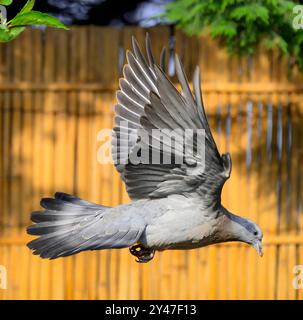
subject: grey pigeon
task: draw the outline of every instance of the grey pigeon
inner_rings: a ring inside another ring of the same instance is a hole
[[[262,232],[259,226],[254,222],[231,213],[221,205],[221,193],[224,183],[231,175],[231,158],[228,153],[220,156],[207,121],[201,94],[199,68],[195,69],[192,92],[178,56],[176,56],[176,73],[182,89],[181,94],[165,75],[165,49],[162,52],[159,66],[155,61],[151,48],[149,36],[146,35],[146,56],[143,55],[135,38],[133,38],[133,52],[127,51],[127,62],[123,70],[124,77],[120,81],[120,89],[117,93],[118,104],[115,109],[116,115],[115,120],[116,126],[113,130],[112,153],[116,168],[125,184],[132,203],[113,207],[98,205],[64,193],[56,193],[53,198],[45,198],[41,200],[41,205],[45,210],[32,213],[31,218],[34,224],[27,229],[28,233],[39,237],[27,244],[33,253],[42,257],[52,259],[72,255],[85,250],[92,250],[129,247],[130,253],[137,257],[137,262],[148,262],[154,257],[155,251],[174,249],[192,249],[229,241],[239,241],[252,245],[262,256]],[[166,152],[164,139],[155,147],[150,138],[154,129],[179,129],[182,135],[188,128],[196,132],[200,128],[204,133],[204,156],[199,152],[187,154],[185,144],[192,143],[197,148],[197,139],[191,137],[180,144],[177,138],[171,151],[173,159],[180,155],[184,162],[164,163],[163,158]],[[160,154],[161,163],[134,163],[130,161],[123,161],[144,148]]]

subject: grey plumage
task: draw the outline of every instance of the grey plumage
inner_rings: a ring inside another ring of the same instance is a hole
[[[230,154],[220,155],[208,124],[201,93],[199,68],[194,72],[192,92],[180,59],[176,56],[176,72],[182,91],[178,91],[165,73],[165,50],[162,51],[159,66],[155,62],[148,34],[146,40],[146,59],[137,42],[133,37],[133,52],[127,51],[127,64],[123,70],[124,78],[120,80],[120,89],[117,93],[116,115],[112,143],[112,155],[117,169],[126,185],[127,191],[133,203],[112,208],[99,205],[62,193],[56,193],[54,199],[42,199],[41,205],[45,210],[32,213],[32,220],[35,224],[28,228],[28,233],[40,237],[27,244],[34,252],[44,258],[54,258],[71,255],[84,250],[131,247],[131,253],[137,256],[139,262],[146,262],[153,258],[154,250],[177,249],[191,249],[221,242],[232,241],[241,241],[251,244],[261,253],[262,230],[253,222],[232,214],[221,205],[221,191],[226,180],[230,177],[232,164]],[[159,156],[160,163],[134,163],[130,161],[122,162],[121,159],[129,160],[139,152],[143,152],[143,147]],[[204,129],[205,141],[205,154],[200,150],[197,137],[200,129]],[[165,129],[175,130],[175,145],[167,151],[169,135]],[[154,137],[154,129],[164,129],[163,137]],[[188,137],[185,133],[190,128],[195,135]],[[194,146],[195,152],[191,153],[187,151],[189,146]],[[170,155],[172,162],[166,163],[164,159]],[[157,144],[152,143],[154,138]],[[178,158],[184,161],[177,162]]]
[[[90,203],[69,195],[61,193],[55,193],[55,199],[41,199],[41,205],[46,211],[32,212],[32,221],[36,223],[28,228],[28,234],[37,235],[41,236],[28,244],[29,248],[34,250],[34,254],[37,254],[44,258],[54,258],[71,255],[81,251],[114,247],[119,248],[128,247],[138,240],[144,229],[144,223],[136,217],[124,217],[116,209]],[[118,219],[113,219],[118,216]]]

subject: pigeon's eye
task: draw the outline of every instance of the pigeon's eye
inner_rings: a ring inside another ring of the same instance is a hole
[[[255,230],[254,235],[257,236],[258,234],[257,230],[256,232]]]

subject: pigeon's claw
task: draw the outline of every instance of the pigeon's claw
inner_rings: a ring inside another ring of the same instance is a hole
[[[133,246],[129,248],[131,254],[138,258],[136,261],[136,262],[141,263],[146,263],[153,259],[155,252],[155,250],[148,248],[146,248],[140,244],[136,244],[138,245],[133,245]]]

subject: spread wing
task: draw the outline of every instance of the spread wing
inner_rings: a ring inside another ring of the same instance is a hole
[[[129,196],[134,199],[166,197],[171,194],[199,194],[203,199],[205,206],[214,205],[219,202],[222,188],[225,181],[229,178],[231,170],[231,159],[229,154],[220,156],[208,124],[201,95],[199,70],[197,66],[193,79],[193,92],[192,92],[178,56],[176,56],[176,72],[182,88],[181,94],[166,76],[164,67],[165,51],[161,54],[160,65],[156,64],[151,49],[150,39],[147,34],[146,39],[147,60],[142,53],[136,40],[133,37],[133,52],[127,51],[127,63],[123,69],[124,78],[120,79],[120,89],[117,93],[118,104],[115,109],[116,115],[115,120],[116,126],[113,130],[112,153],[115,165],[126,185]],[[147,161],[131,161],[141,155],[148,150]],[[173,131],[174,143],[170,145],[171,139]],[[205,142],[203,148],[200,141]],[[170,157],[170,161],[166,161]]]

